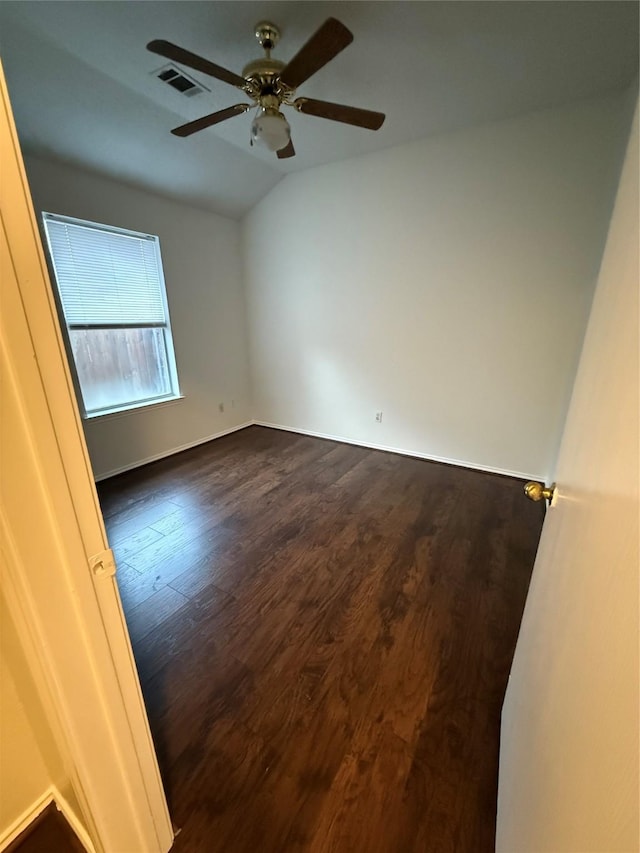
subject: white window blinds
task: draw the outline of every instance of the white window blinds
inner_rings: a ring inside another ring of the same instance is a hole
[[[157,256],[155,238],[136,234],[127,234],[74,223],[62,217],[45,214],[44,220],[64,314],[69,327],[88,326],[120,326],[163,325],[167,322],[161,277]]]

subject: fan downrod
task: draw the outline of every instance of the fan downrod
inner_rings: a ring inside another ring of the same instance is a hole
[[[262,21],[255,25],[255,35],[265,52],[264,56],[248,63],[242,71],[242,75],[254,89],[255,96],[273,92],[274,81],[285,66],[284,62],[271,58],[271,52],[280,39],[280,29],[274,24],[268,21]]]

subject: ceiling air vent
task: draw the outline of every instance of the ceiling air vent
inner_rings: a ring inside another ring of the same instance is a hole
[[[161,68],[153,73],[156,78],[172,87],[182,94],[188,97],[192,97],[208,90],[202,84],[197,82],[186,74],[176,66],[170,63]]]

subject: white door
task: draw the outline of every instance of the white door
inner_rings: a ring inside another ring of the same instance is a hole
[[[116,583],[76,404],[3,75],[0,64],[0,304],[0,448],[2,459],[0,498],[0,537],[2,593],[14,618],[33,681],[40,692],[36,704],[41,704],[63,760],[65,778],[49,780],[75,798],[79,813],[75,815],[96,849],[108,853],[165,853],[173,844],[173,833]]]
[[[638,321],[638,116],[636,112],[557,467],[558,501],[547,513],[503,710],[496,849],[502,853],[588,853],[636,853],[639,849],[639,687],[638,410],[639,406]]]

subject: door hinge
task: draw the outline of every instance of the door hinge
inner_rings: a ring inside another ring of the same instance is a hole
[[[91,570],[96,577],[114,577],[116,572],[116,563],[111,549],[107,549],[89,558],[88,563]]]

